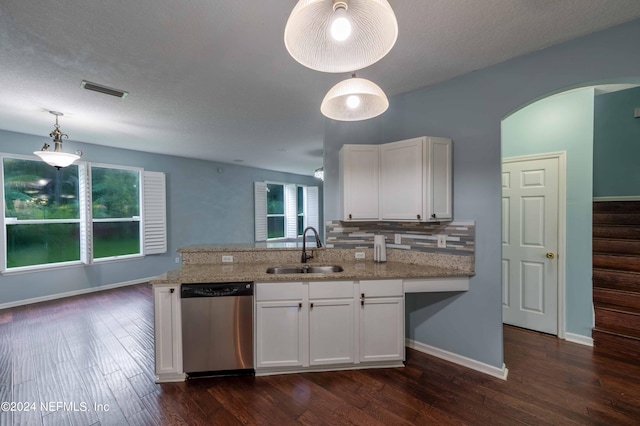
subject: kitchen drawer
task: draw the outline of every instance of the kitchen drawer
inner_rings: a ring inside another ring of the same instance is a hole
[[[368,297],[378,297],[399,296],[403,296],[403,289],[402,280],[369,280],[365,281],[360,281],[360,292],[365,294]]]
[[[322,281],[318,282],[309,282],[309,298],[313,300],[318,299],[352,298],[353,298],[353,281]]]
[[[255,287],[255,301],[272,301],[295,300],[302,300],[304,295],[303,284],[302,282],[276,282],[272,283],[257,283]]]

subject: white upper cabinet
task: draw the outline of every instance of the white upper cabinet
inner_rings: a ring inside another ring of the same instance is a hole
[[[340,151],[340,183],[342,191],[341,201],[343,220],[377,220],[379,216],[378,210],[379,200],[379,145],[344,145]]]
[[[424,208],[425,214],[429,216],[427,220],[435,221],[446,220],[452,220],[452,139],[444,138],[431,137],[426,139],[425,164],[427,164],[425,200]]]
[[[380,219],[387,220],[423,220],[423,142],[425,138],[416,138],[408,140],[384,144],[379,146],[380,170],[380,203],[379,207]]]
[[[433,137],[421,137],[407,140],[378,145],[344,145],[340,152],[341,168],[341,182],[343,209],[343,220],[386,220],[430,222],[452,220],[452,139]]]

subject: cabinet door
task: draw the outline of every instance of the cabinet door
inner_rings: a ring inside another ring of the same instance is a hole
[[[404,301],[400,296],[393,298],[366,298],[361,301],[360,310],[360,362],[368,362],[399,360],[404,360],[405,355],[404,316]]]
[[[380,145],[380,217],[384,220],[423,220],[423,143],[425,138],[416,138],[408,140]]]
[[[355,363],[354,324],[354,305],[353,298],[349,299],[310,301],[309,316],[310,365]]]
[[[427,160],[428,168],[425,212],[426,220],[434,221],[447,220],[452,220],[452,139],[444,138],[429,137],[427,144],[428,158]]]
[[[301,301],[274,301],[270,302],[256,302],[256,346],[257,368],[292,366],[301,366],[305,363],[303,349],[305,345],[304,338],[304,324],[303,317],[306,313]]]
[[[155,371],[158,378],[157,382],[185,380],[182,371],[182,351],[180,297],[180,285],[175,286],[153,286],[154,308],[155,361]]]
[[[340,151],[340,176],[342,196],[343,220],[378,220],[379,188],[379,172],[378,145],[344,145]]]

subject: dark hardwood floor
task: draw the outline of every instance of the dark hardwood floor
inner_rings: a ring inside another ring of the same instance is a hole
[[[154,383],[153,362],[153,311],[150,285],[137,285],[98,293],[0,311],[0,402],[7,402],[0,413],[0,424],[51,425],[163,425],[176,424],[199,425],[228,425],[241,424],[286,425],[293,424],[328,425],[354,424],[365,425],[438,424],[503,425],[526,424],[592,424],[613,425],[640,424],[640,366],[637,361],[563,341],[551,336],[510,327],[504,329],[505,361],[510,371],[507,382],[407,349],[406,368],[299,374],[264,377],[244,377],[201,379],[182,383],[158,385]]]

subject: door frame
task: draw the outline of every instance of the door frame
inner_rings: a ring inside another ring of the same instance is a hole
[[[566,161],[567,151],[560,151],[556,152],[552,152],[512,157],[503,157],[500,164],[526,161],[552,159],[558,159],[558,210],[557,214],[558,234],[558,252],[556,256],[557,262],[558,274],[557,299],[558,337],[562,339],[566,339],[566,251]],[[501,225],[504,221],[504,217],[501,217]],[[502,247],[501,249],[501,258],[502,256]]]

